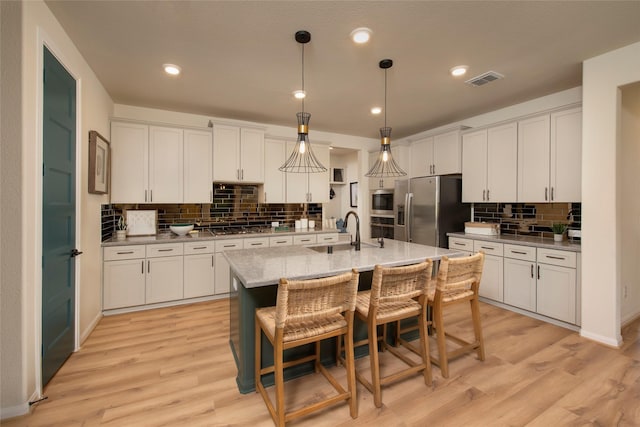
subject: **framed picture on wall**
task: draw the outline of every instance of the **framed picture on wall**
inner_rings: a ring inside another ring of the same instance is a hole
[[[97,132],[93,130],[89,132],[89,141],[88,192],[96,194],[107,194],[109,190],[110,152],[110,142]]]
[[[351,182],[350,185],[350,206],[353,207],[357,207],[358,203],[358,182]]]

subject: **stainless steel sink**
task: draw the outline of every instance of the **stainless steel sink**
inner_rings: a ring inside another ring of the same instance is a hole
[[[355,251],[355,247],[346,242],[347,243],[342,243],[331,245],[307,246],[306,247],[320,253],[331,253],[349,251]],[[361,242],[361,249],[370,248],[375,248],[379,246],[368,243]]]

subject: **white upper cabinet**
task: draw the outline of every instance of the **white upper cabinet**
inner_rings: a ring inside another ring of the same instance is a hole
[[[183,201],[186,203],[212,203],[212,184],[213,180],[212,173],[213,146],[212,139],[212,133],[209,131],[204,131],[184,129],[184,188]]]
[[[111,199],[112,203],[144,203],[148,194],[148,187],[149,129],[148,125],[123,122],[111,122]]]
[[[575,108],[564,111],[551,113],[550,169],[551,201],[556,202],[581,202],[581,164],[582,130],[582,108]]]
[[[111,199],[113,203],[210,203],[212,199],[212,147],[211,132],[207,130],[186,129],[115,121],[111,125],[112,169],[112,188]]]
[[[286,174],[278,169],[283,165],[286,159],[286,141],[281,140],[265,139],[264,174],[264,203],[286,203]]]
[[[410,148],[411,154],[411,167],[410,176],[415,177],[441,175],[461,173],[462,169],[461,154],[461,139],[459,130],[449,132],[425,138],[412,143]]]
[[[149,131],[149,195],[147,201],[153,203],[173,203],[183,200],[184,165],[183,164],[183,129],[150,126]]]
[[[213,180],[221,182],[235,182],[262,183],[264,179],[264,134],[262,130],[243,128],[226,125],[214,125],[213,136],[214,144],[213,165]]]
[[[518,201],[527,202],[576,202],[581,200],[581,123],[582,119],[581,108],[577,108],[543,115],[524,120],[519,122],[518,151]]]
[[[328,171],[313,173],[286,173],[286,203],[322,203],[329,202],[329,198],[330,186],[329,181],[330,161],[329,146],[318,144],[314,144],[312,149],[316,157],[322,165],[326,167]],[[291,141],[287,143],[286,156],[287,158],[295,147],[295,142]]]
[[[517,190],[517,123],[509,123],[503,125],[464,134],[462,138],[462,196],[463,202],[511,202],[516,200]]]

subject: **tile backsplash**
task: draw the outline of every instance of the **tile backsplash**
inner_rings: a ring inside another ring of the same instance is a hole
[[[214,187],[214,202],[207,204],[116,204],[102,205],[102,241],[111,238],[115,231],[115,226],[120,215],[128,209],[156,210],[158,232],[169,231],[169,224],[186,222],[195,224],[197,229],[209,229],[214,230],[234,227],[255,228],[270,227],[272,221],[277,221],[282,225],[287,225],[293,229],[295,220],[304,216],[321,224],[322,214],[322,204],[303,204],[299,203],[291,204],[269,204],[259,203],[259,189],[257,185],[220,184],[216,183]]]
[[[581,203],[474,203],[474,221],[480,222],[499,223],[502,234],[514,234],[544,237],[552,237],[551,225],[555,223],[567,224],[569,229],[581,230]]]

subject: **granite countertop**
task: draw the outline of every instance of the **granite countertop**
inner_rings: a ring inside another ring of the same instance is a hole
[[[171,232],[163,232],[155,235],[135,236],[129,236],[124,240],[118,240],[114,237],[101,243],[101,247],[148,244],[171,243],[232,239],[262,237],[315,234],[340,233],[338,229],[324,229],[317,228],[313,229],[292,229],[289,231],[274,231],[271,229],[264,229],[259,232],[251,232],[232,234],[216,235],[210,230],[200,230],[197,237],[189,234],[185,236],[179,236]]]
[[[581,252],[581,247],[580,243],[574,242],[567,240],[560,242],[556,242],[552,239],[522,235],[503,234],[496,236],[490,236],[466,233],[462,232],[451,232],[446,235],[452,237],[458,237],[476,240],[489,241],[527,246],[541,247],[576,252]]]
[[[375,265],[392,266],[406,265],[420,262],[428,258],[437,260],[444,256],[460,256],[465,253],[459,251],[392,240],[385,240],[384,248],[380,248],[376,239],[370,239],[362,242],[362,247],[359,252],[347,246],[335,245],[333,254],[328,254],[324,248],[315,245],[316,249],[323,249],[322,253],[311,248],[314,246],[290,246],[255,249],[236,250],[224,252],[224,256],[228,259],[231,268],[246,288],[253,288],[277,284],[280,278],[285,277],[291,279],[305,279],[321,277],[343,273],[355,268],[359,271],[373,270]]]

